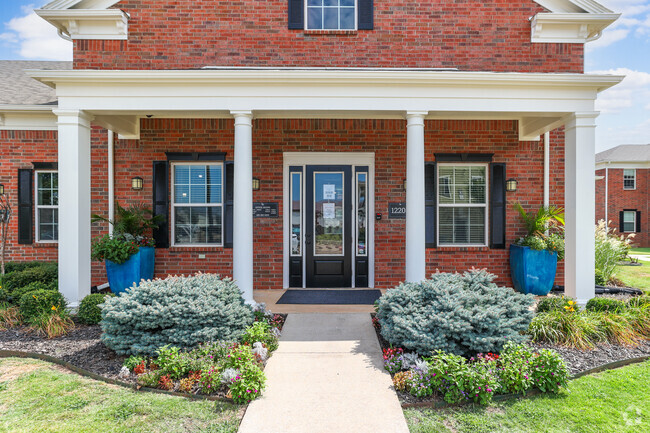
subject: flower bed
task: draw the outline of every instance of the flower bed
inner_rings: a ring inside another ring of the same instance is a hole
[[[176,347],[167,345],[159,348],[156,355],[152,357],[133,355],[126,359],[121,374],[123,378],[134,377],[140,386],[192,394],[210,395],[229,398],[238,403],[248,403],[260,395],[265,386],[264,365],[272,353],[278,346],[278,339],[285,317],[280,315],[274,315],[264,310],[263,306],[255,310],[255,322],[245,330],[244,335],[237,341],[220,341],[200,344],[197,348],[186,351]]]

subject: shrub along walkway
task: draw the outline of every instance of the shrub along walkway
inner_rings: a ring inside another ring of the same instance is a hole
[[[300,432],[321,433],[338,432],[407,433],[408,429],[401,407],[392,386],[391,377],[383,368],[383,358],[369,314],[290,314],[284,326],[279,348],[266,365],[267,387],[261,398],[250,404],[239,429],[239,433],[285,433]]]

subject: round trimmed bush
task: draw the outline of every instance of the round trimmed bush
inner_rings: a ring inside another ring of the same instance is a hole
[[[94,325],[99,324],[102,318],[100,304],[104,303],[106,297],[115,296],[112,294],[107,294],[95,293],[84,297],[80,304],[77,316],[80,322],[90,325]]]
[[[623,311],[628,307],[624,301],[616,299],[603,297],[596,297],[589,300],[586,305],[585,309],[588,311],[597,312],[603,312],[618,313]]]
[[[473,355],[479,352],[499,352],[508,341],[523,342],[528,338],[523,334],[528,328],[533,316],[530,306],[534,303],[534,296],[517,293],[512,288],[500,287],[493,283],[496,276],[483,270],[472,270],[462,274],[436,273],[428,280],[416,283],[404,283],[382,296],[377,303],[377,318],[381,326],[381,334],[391,344],[427,355],[436,350],[441,350],[459,355]]]
[[[20,300],[19,309],[24,320],[28,322],[31,320],[57,309],[59,311],[65,310],[66,306],[65,299],[62,294],[57,291],[47,290],[36,290],[23,294]]]
[[[191,348],[203,342],[238,339],[253,321],[254,316],[251,307],[246,305],[236,284],[230,279],[211,274],[198,274],[190,277],[171,277],[141,282],[140,286],[128,289],[118,297],[106,297],[102,313],[102,341],[119,354],[130,355],[154,355],[161,346],[169,345],[184,348]]]
[[[10,300],[15,303],[19,303],[23,295],[30,292],[38,290],[42,290],[57,291],[57,286],[56,282],[48,284],[40,281],[35,281],[25,286],[14,289],[9,296]]]
[[[536,307],[536,313],[542,313],[554,311],[559,311],[563,310],[563,309],[566,304],[565,298],[554,296],[547,296],[539,301]]]

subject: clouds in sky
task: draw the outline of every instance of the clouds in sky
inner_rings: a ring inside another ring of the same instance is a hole
[[[630,36],[650,38],[650,2],[647,0],[598,0],[601,4],[617,13],[621,13],[623,15],[604,32],[603,36],[599,39],[586,45],[586,51],[589,52],[600,48],[605,47],[622,40]]]
[[[22,7],[22,14],[12,19],[4,24],[4,28],[0,34],[0,44],[5,43],[15,46],[18,53],[22,58],[30,60],[72,60],[72,44],[64,40],[58,36],[56,28],[38,16],[33,11],[35,5],[31,5]]]

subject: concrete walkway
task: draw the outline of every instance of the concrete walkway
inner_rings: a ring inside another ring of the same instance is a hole
[[[262,397],[250,404],[239,429],[239,433],[366,433],[408,433],[408,429],[397,397],[392,388],[391,376],[383,369],[382,355],[369,314],[290,314],[285,324],[279,347],[266,365],[267,387]]]

